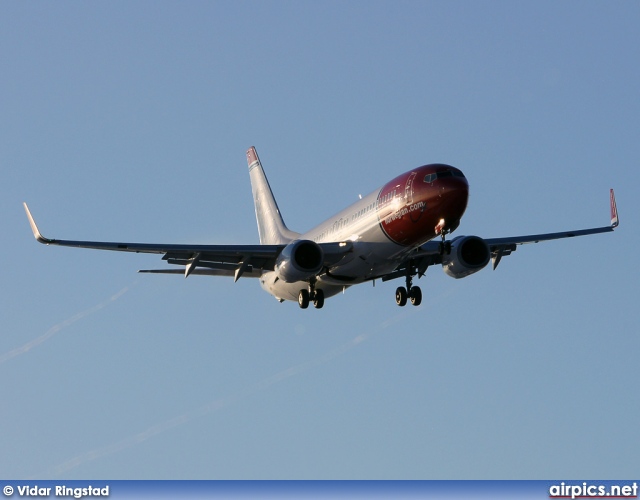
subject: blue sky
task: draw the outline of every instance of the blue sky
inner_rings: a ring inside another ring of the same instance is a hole
[[[638,266],[640,88],[638,2],[53,2],[4,2],[0,7],[0,147],[3,279],[0,322],[0,475],[7,478],[204,479],[455,479],[622,478],[637,475],[640,440]],[[255,144],[289,228],[302,232],[404,171],[425,163],[446,162],[463,170],[470,182],[470,204],[457,233],[493,237],[601,226],[609,223],[608,189],[615,187],[622,226],[614,233],[521,247],[492,270],[455,281],[434,267],[419,282],[425,295],[421,307],[399,309],[394,301],[395,282],[355,287],[327,302],[323,310],[300,311],[295,303],[279,304],[252,280],[137,275],[137,269],[163,267],[159,257],[41,246],[34,241],[21,205],[26,200],[46,237],[172,243],[255,243],[258,239],[244,151]]]

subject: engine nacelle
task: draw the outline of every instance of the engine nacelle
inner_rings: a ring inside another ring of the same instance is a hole
[[[274,270],[279,278],[288,283],[303,281],[315,276],[321,271],[324,261],[324,254],[321,247],[315,242],[308,240],[298,240],[286,246],[277,258]]]
[[[475,236],[464,236],[451,241],[451,253],[443,255],[442,267],[445,273],[450,276],[457,279],[465,277],[482,269],[487,265],[490,259],[490,250],[488,245],[482,238]]]

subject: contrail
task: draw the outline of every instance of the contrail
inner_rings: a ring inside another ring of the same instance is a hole
[[[46,341],[60,331],[81,319],[91,315],[107,306],[117,300],[134,286],[138,282],[134,282],[133,284],[126,287],[102,302],[84,311],[80,312],[69,318],[53,326],[42,335],[34,339],[20,347],[14,349],[4,354],[0,355],[0,364],[19,355],[23,354]]]
[[[154,437],[171,429],[185,424],[193,420],[216,412],[256,393],[305,371],[326,363],[344,354],[367,340],[372,336],[386,329],[390,326],[404,319],[413,310],[405,310],[380,324],[377,329],[357,336],[346,343],[334,349],[315,359],[295,365],[264,379],[232,396],[215,400],[199,408],[154,425],[143,431],[114,443],[79,455],[56,466],[49,470],[45,477],[50,476],[55,477],[86,463],[111,454],[116,453]]]

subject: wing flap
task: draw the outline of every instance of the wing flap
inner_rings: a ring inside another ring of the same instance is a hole
[[[212,269],[196,268],[189,274],[192,275],[210,276],[223,277],[235,277],[236,270],[224,269]],[[151,269],[149,270],[139,270],[138,273],[163,274],[184,275],[184,272],[180,269]],[[242,275],[243,277],[252,278],[259,278],[261,275],[261,270],[255,270],[249,271],[245,271]]]

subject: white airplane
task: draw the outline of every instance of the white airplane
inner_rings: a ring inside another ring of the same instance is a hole
[[[39,231],[25,202],[24,206],[36,241],[44,244],[128,252],[164,254],[163,259],[169,264],[184,266],[184,269],[140,270],[145,273],[223,276],[256,278],[264,289],[281,302],[285,300],[297,301],[301,308],[307,308],[310,302],[318,309],[323,307],[325,298],[332,297],[350,286],[378,279],[385,281],[404,277],[406,285],[397,288],[395,296],[397,305],[404,306],[408,299],[416,306],[422,302],[421,288],[413,285],[413,278],[423,276],[429,266],[440,264],[446,274],[454,278],[463,278],[484,268],[491,260],[494,271],[503,257],[516,250],[516,245],[613,231],[619,224],[614,192],[610,190],[611,225],[580,230],[512,237],[484,239],[477,236],[459,236],[447,241],[446,236],[457,228],[467,207],[469,185],[460,169],[444,164],[424,165],[402,174],[304,234],[291,231],[285,225],[255,149],[246,151],[260,241],[260,245],[190,245],[76,241],[45,238]]]

